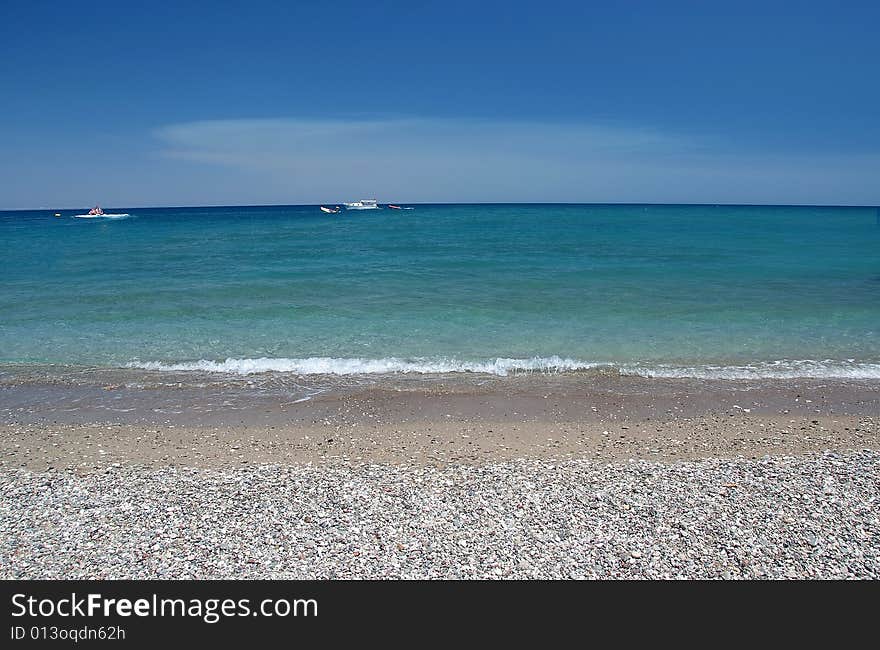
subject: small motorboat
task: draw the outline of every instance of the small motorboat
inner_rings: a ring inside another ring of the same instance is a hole
[[[85,214],[74,215],[75,218],[112,218],[125,217],[129,216],[128,213],[119,213],[113,214],[105,213],[101,207],[97,205]]]
[[[100,206],[97,205],[85,214],[72,215],[76,218],[115,218],[128,217],[129,213],[105,213]]]
[[[386,206],[390,209],[400,210],[402,209],[401,206],[396,205],[392,204],[389,204]]]
[[[328,208],[324,206],[320,206],[320,210],[325,213],[334,214],[340,212],[340,207],[330,208]]]
[[[351,210],[367,210],[380,209],[375,199],[364,199],[359,201],[348,203],[344,203],[346,209]]]

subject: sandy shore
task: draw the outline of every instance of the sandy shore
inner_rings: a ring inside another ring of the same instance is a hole
[[[117,387],[39,388],[40,404],[24,385],[0,390],[0,570],[1,578],[880,578],[880,383],[843,381],[707,382],[556,377],[496,382],[409,383],[344,391],[293,403],[279,395],[231,391],[223,396],[230,409],[212,410],[191,388],[140,391]]]
[[[93,471],[117,464],[142,466],[237,467],[249,464],[366,463],[420,464],[479,463],[517,459],[588,459],[598,461],[637,459],[668,461],[774,454],[793,455],[827,450],[880,449],[880,382],[809,381],[739,382],[700,382],[688,380],[529,378],[481,385],[454,383],[360,390],[289,404],[281,397],[257,400],[248,407],[208,413],[182,408],[170,417],[165,409],[133,408],[122,413],[92,409],[48,417],[15,421],[12,413],[0,428],[0,468]],[[180,401],[180,394],[170,389],[164,396],[149,395],[150,405],[161,399]]]

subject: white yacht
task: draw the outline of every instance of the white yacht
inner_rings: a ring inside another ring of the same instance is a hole
[[[355,202],[347,203],[343,203],[347,210],[364,210],[379,209],[376,199],[364,199]]]

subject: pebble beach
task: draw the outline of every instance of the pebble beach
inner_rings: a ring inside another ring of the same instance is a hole
[[[145,470],[117,467],[86,475],[6,470],[0,476],[0,578],[332,578],[385,579],[392,578],[505,579],[570,578],[877,579],[880,575],[880,452],[865,451],[727,460],[714,459],[668,464],[637,461],[619,463],[519,461],[439,468],[381,465],[304,467],[264,466],[231,470],[170,468]]]
[[[225,391],[232,403],[250,406],[207,413],[191,409],[169,418],[167,404],[196,403],[189,388],[130,389],[57,388],[48,402],[46,389],[25,383],[0,390],[4,421],[0,426],[0,577],[7,579],[203,578],[438,579],[679,579],[875,579],[880,577],[880,388],[876,382],[694,382],[542,376],[488,384],[472,382],[374,388],[288,405],[257,390]],[[123,412],[98,408],[121,396],[131,409]]]
[[[435,3],[341,8],[324,3],[253,3],[208,14],[196,6],[165,12],[13,2],[1,44],[17,64],[0,107],[0,326],[0,579],[14,589],[10,639],[86,640],[184,638],[174,629],[190,618],[201,642],[302,637],[324,584],[310,581],[300,595],[286,583],[197,583],[210,580],[491,581],[547,581],[552,595],[424,599],[410,592],[396,602],[346,587],[329,597],[318,632],[385,629],[424,618],[426,630],[523,632],[531,621],[542,635],[607,617],[582,595],[559,597],[559,581],[871,581],[880,579],[880,145],[876,36],[880,2],[793,12],[768,8],[567,3],[496,8]],[[789,630],[777,595],[769,605],[699,596],[707,611],[722,614],[716,630]],[[669,599],[670,617],[630,597],[599,602],[653,635],[664,627],[680,638],[682,622],[711,620],[681,599]],[[791,607],[796,620],[858,630],[855,607],[833,621],[826,598]],[[283,595],[230,609],[236,589]],[[100,53],[71,39],[84,23],[101,36]],[[132,600],[126,584],[76,581],[160,581]]]

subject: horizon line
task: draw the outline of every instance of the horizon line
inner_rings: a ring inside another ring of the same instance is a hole
[[[880,205],[854,204],[769,203],[695,202],[594,202],[550,201],[490,201],[468,202],[414,202],[398,201],[402,204],[420,206],[468,206],[511,205],[537,206],[544,205],[574,206],[667,206],[718,207],[777,207],[830,208],[873,208],[880,209]],[[247,208],[319,207],[323,205],[336,205],[340,202],[331,202],[317,203],[242,204],[171,205],[129,205],[119,204],[114,208],[139,209],[176,209]],[[86,209],[86,206],[74,207],[2,208],[0,212],[24,212],[77,210]],[[388,205],[388,202],[381,202],[380,205]]]

